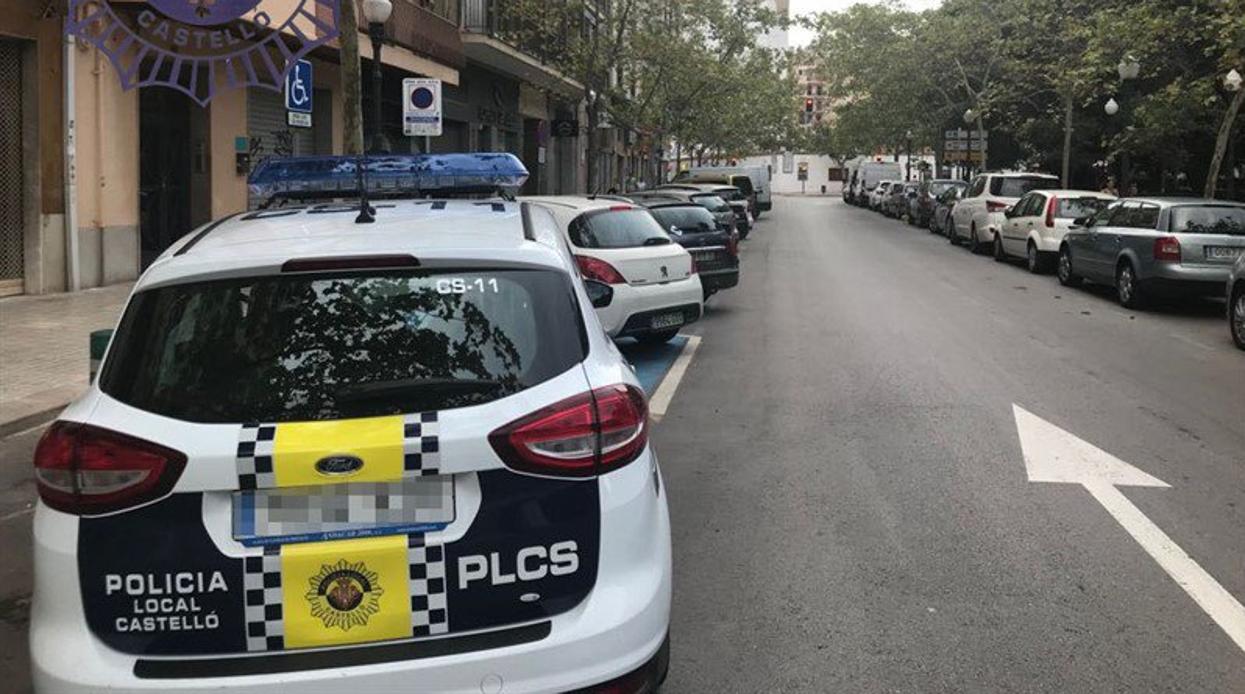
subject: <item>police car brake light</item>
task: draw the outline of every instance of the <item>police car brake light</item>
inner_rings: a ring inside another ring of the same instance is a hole
[[[162,497],[170,491],[186,464],[186,455],[154,443],[91,425],[63,421],[54,423],[39,440],[34,457],[35,475],[40,496],[45,504],[60,511],[81,515],[94,515],[128,508]]]
[[[635,460],[646,445],[648,436],[647,405],[644,394],[631,385],[617,384],[581,394],[554,404],[504,426],[491,433],[489,439],[495,451],[505,464],[515,470],[537,474],[567,477],[587,477],[615,470]]]
[[[516,192],[528,178],[528,171],[517,157],[508,153],[477,153],[473,154],[418,154],[408,155],[272,157],[264,160],[254,168],[248,178],[248,187],[253,196],[265,199],[277,198],[300,199],[352,197],[360,194],[358,165],[362,161],[366,190],[369,196],[417,196],[427,194],[469,193],[488,194]]]

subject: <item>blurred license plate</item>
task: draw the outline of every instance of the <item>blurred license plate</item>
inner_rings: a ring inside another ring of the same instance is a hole
[[[659,329],[683,325],[684,319],[682,312],[663,314],[652,317],[650,327],[654,329]]]
[[[433,475],[386,483],[357,483],[244,491],[233,493],[233,538],[245,546],[257,546],[355,538],[440,530],[453,521],[455,516],[455,500],[452,476]]]
[[[1206,257],[1212,259],[1226,259],[1230,260],[1239,257],[1244,249],[1237,247],[1228,247],[1206,246],[1205,251]]]

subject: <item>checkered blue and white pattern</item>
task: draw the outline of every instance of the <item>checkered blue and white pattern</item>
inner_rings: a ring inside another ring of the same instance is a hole
[[[247,646],[248,651],[280,650],[284,648],[284,629],[280,546],[265,547],[262,554],[248,556],[244,558],[245,573],[244,578],[245,610]]]
[[[274,444],[277,426],[273,424],[244,424],[240,430],[236,456],[236,468],[241,490],[252,490],[276,486],[273,459]]]
[[[440,457],[439,442],[439,431],[437,411],[405,415],[404,420],[404,442],[403,446],[405,475],[433,475],[438,473]]]
[[[412,635],[416,637],[448,633],[448,612],[444,550],[441,545],[426,545],[425,536],[421,534],[408,535],[409,591],[410,595]]]

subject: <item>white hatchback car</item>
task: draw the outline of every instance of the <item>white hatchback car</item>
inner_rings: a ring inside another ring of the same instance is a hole
[[[949,239],[955,245],[967,239],[969,249],[977,253],[993,242],[993,238],[1002,228],[1005,210],[1016,203],[1021,197],[1032,190],[1057,187],[1059,181],[1057,177],[1041,173],[987,172],[976,176],[952,211]]]
[[[642,342],[659,343],[673,338],[682,327],[699,319],[702,312],[703,289],[691,255],[680,245],[675,243],[645,207],[602,197],[547,196],[523,198],[527,202],[538,205],[550,211],[565,234],[583,277],[610,286],[612,298],[597,302],[597,314],[607,333],[614,338],[633,337]]]
[[[997,260],[1004,261],[1012,257],[1025,257],[1028,270],[1034,273],[1046,272],[1054,267],[1062,240],[1077,218],[1091,217],[1115,197],[1095,191],[1075,190],[1036,190],[1028,193],[1013,206],[1005,211],[1001,232],[994,236],[993,253]]]
[[[271,209],[232,217],[198,229],[157,259],[135,286],[94,384],[53,423],[37,446],[35,470],[40,496],[34,519],[35,588],[30,627],[33,677],[38,692],[454,692],[651,691],[667,669],[672,547],[665,492],[649,438],[646,400],[634,373],[602,330],[553,217],[536,205],[504,201],[401,199],[378,203],[374,224],[354,224],[357,205],[326,204]]]

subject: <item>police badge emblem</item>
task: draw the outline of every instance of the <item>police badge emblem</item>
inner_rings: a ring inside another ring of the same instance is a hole
[[[339,37],[339,0],[147,0],[143,2],[122,2],[118,0],[70,0],[65,32],[103,51],[118,72],[123,89],[145,86],[166,86],[184,92],[201,105],[206,105],[219,90],[252,87],[282,91],[286,74],[305,55]]]
[[[332,565],[323,565],[319,573],[309,579],[309,589],[305,596],[310,604],[311,615],[322,621],[325,627],[331,628],[336,627],[346,632],[353,627],[364,627],[370,618],[380,610],[379,602],[383,591],[378,582],[379,574],[368,569],[363,562],[350,563],[343,559]]]

